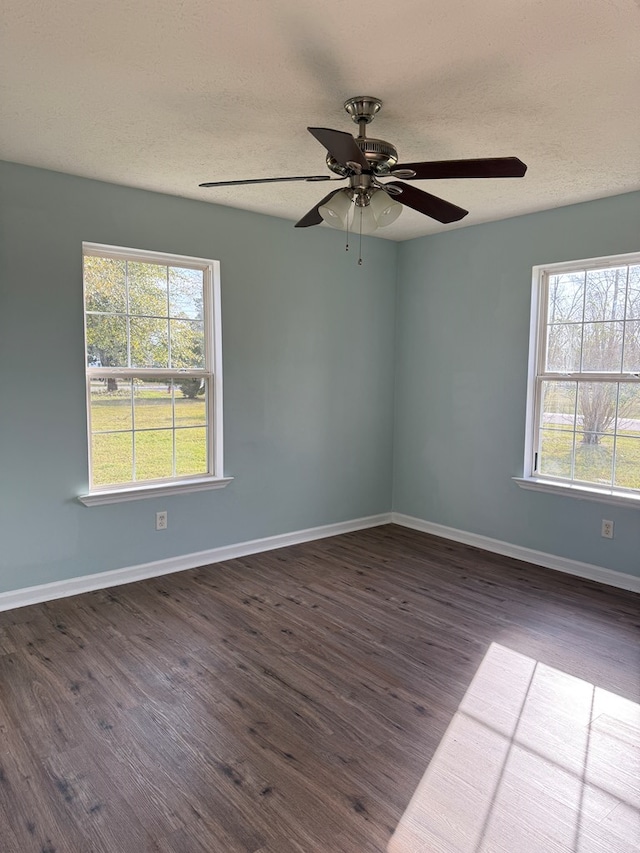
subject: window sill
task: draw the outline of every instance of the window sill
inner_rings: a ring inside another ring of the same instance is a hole
[[[187,480],[181,482],[145,484],[118,489],[95,491],[78,496],[78,500],[86,506],[92,506],[116,503],[135,500],[214,489],[220,489],[226,487],[234,478],[228,477],[213,478],[209,477],[197,479]]]
[[[631,494],[624,492],[609,491],[577,485],[571,485],[533,477],[514,477],[513,479],[519,487],[526,489],[561,495],[615,505],[640,508],[640,495]]]

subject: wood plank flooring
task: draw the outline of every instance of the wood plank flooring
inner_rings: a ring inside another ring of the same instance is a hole
[[[498,646],[634,704],[640,703],[640,597],[419,533],[390,525],[0,614],[0,850],[4,853],[368,853],[385,851],[460,705],[492,648]],[[619,812],[625,831],[616,831],[615,809],[602,814],[602,853],[628,853],[640,824],[632,812]],[[599,716],[598,726],[616,725],[613,741],[635,740],[634,724]],[[472,807],[470,799],[448,802],[448,820],[457,825]],[[419,841],[407,851],[435,853],[452,848]],[[584,853],[574,834],[571,853]],[[481,837],[469,849],[483,851]]]

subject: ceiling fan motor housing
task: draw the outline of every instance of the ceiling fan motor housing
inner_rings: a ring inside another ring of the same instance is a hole
[[[355,141],[358,146],[364,154],[367,160],[376,174],[383,174],[387,172],[397,164],[398,160],[398,153],[396,148],[387,141],[373,138],[368,138],[358,137]]]
[[[384,140],[366,137],[359,137],[354,140],[365,156],[372,172],[377,175],[387,174],[398,163],[398,152],[392,144]],[[343,177],[349,174],[350,170],[331,156],[327,155],[326,162],[329,169]]]

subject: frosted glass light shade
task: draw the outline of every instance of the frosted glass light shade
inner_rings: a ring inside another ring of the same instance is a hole
[[[364,235],[373,233],[378,227],[378,223],[370,204],[364,207],[355,207],[352,229],[355,234],[360,233]]]
[[[371,234],[380,227],[384,227],[395,221],[402,211],[402,206],[381,189],[372,193],[369,204],[362,207],[354,205],[351,195],[348,190],[344,189],[335,194],[327,203],[320,206],[318,210],[323,220],[330,226],[345,231],[350,221],[350,228],[354,233]]]
[[[389,196],[384,190],[379,190],[373,194],[369,205],[375,218],[378,227],[384,227],[394,222],[398,217],[402,210],[402,205]]]
[[[351,198],[347,191],[341,190],[335,195],[325,204],[320,206],[318,210],[323,220],[329,225],[336,228],[345,230],[352,203]]]

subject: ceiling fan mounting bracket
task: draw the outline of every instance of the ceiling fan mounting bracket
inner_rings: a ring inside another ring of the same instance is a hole
[[[344,108],[356,124],[364,123],[369,124],[373,119],[382,106],[382,100],[371,96],[357,96],[349,99],[344,102]]]

